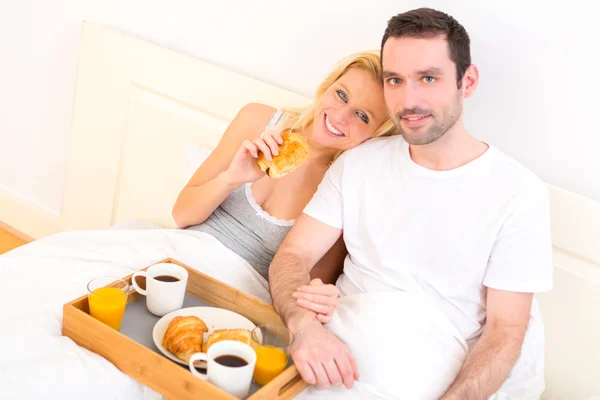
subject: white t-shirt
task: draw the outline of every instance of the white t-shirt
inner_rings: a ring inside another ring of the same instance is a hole
[[[343,273],[337,283],[342,294],[399,290],[430,295],[472,347],[482,332],[486,314],[486,287],[509,291],[536,292],[549,291],[553,285],[552,249],[550,227],[548,190],[543,182],[520,164],[492,146],[479,158],[461,167],[448,171],[433,171],[416,164],[410,156],[409,146],[401,136],[386,138],[376,138],[342,154],[328,171],[313,198],[304,211],[308,215],[329,225],[341,229],[349,254],[345,261]],[[527,337],[520,363],[528,376],[539,374],[543,357],[543,332],[538,308],[534,303],[531,324],[539,326],[530,329],[536,337]]]

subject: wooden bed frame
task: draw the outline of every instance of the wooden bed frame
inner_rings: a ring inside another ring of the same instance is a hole
[[[186,182],[185,140],[210,150],[216,145],[227,125],[245,103],[258,102],[279,106],[305,104],[309,99],[262,82],[96,24],[83,22],[82,35],[62,213],[58,216],[14,196],[0,188],[0,219],[31,236],[37,238],[60,231],[78,229],[102,229],[123,221],[141,220],[172,228],[171,209],[177,195]],[[545,319],[547,340],[546,361],[547,388],[544,399],[579,399],[600,393],[600,203],[550,185],[555,271],[555,290],[536,296]]]

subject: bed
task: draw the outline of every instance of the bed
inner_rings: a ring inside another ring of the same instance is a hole
[[[59,217],[5,193],[0,193],[0,219],[34,237],[44,238],[12,252],[12,260],[20,259],[23,264],[36,263],[40,256],[53,257],[55,268],[62,268],[54,253],[58,247],[68,245],[86,249],[72,256],[92,260],[106,269],[109,261],[101,257],[102,248],[91,246],[90,242],[102,243],[102,235],[131,235],[158,243],[166,238],[156,233],[163,228],[173,228],[171,208],[178,193],[194,169],[218,142],[228,123],[245,103],[258,102],[277,106],[305,104],[309,99],[266,83],[94,23],[83,23],[62,213]],[[537,296],[546,324],[546,399],[581,399],[600,394],[600,247],[596,244],[600,236],[600,203],[548,184],[550,190],[555,270],[555,290]],[[160,258],[160,252],[150,253],[132,246],[112,272],[120,273]],[[181,252],[192,251],[184,236],[169,237]],[[102,361],[69,346],[68,350],[103,369]],[[131,388],[131,394],[151,398],[154,394],[125,381],[124,387]],[[51,332],[57,333],[56,319],[42,320]],[[4,265],[0,256],[0,268],[19,274],[16,265]],[[11,315],[8,306],[1,307],[13,322],[19,315]],[[115,370],[106,379],[122,379]],[[36,303],[30,303],[30,311],[36,313]],[[19,292],[4,287],[14,297]],[[48,375],[46,379],[62,380],[57,376]],[[78,294],[78,290],[71,290],[65,296]],[[100,230],[96,237],[89,230]],[[219,262],[215,257],[204,262]],[[42,277],[37,283],[43,288]]]

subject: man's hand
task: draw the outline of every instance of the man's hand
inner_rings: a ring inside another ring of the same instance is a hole
[[[348,389],[352,388],[355,380],[359,379],[358,371],[355,360],[346,345],[314,319],[307,321],[297,329],[291,351],[291,355],[298,370],[305,382],[322,387],[345,385]]]
[[[341,230],[325,224],[303,213],[297,220],[277,251],[269,270],[269,282],[273,305],[295,337],[291,350],[291,356],[303,379],[308,383],[326,387],[332,385],[352,387],[355,379],[359,379],[356,364],[347,347],[337,337],[327,330],[317,318],[317,314],[310,309],[299,306],[293,294],[297,288],[309,285],[311,269],[340,238]]]

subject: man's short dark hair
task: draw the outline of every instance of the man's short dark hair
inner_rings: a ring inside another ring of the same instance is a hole
[[[383,46],[390,37],[397,38],[403,37],[424,38],[433,38],[441,35],[445,36],[448,43],[450,59],[456,64],[457,84],[460,89],[462,79],[467,68],[471,65],[470,46],[470,39],[464,27],[451,16],[443,12],[429,8],[419,8],[396,15],[389,20],[381,44],[381,57],[383,60]]]

